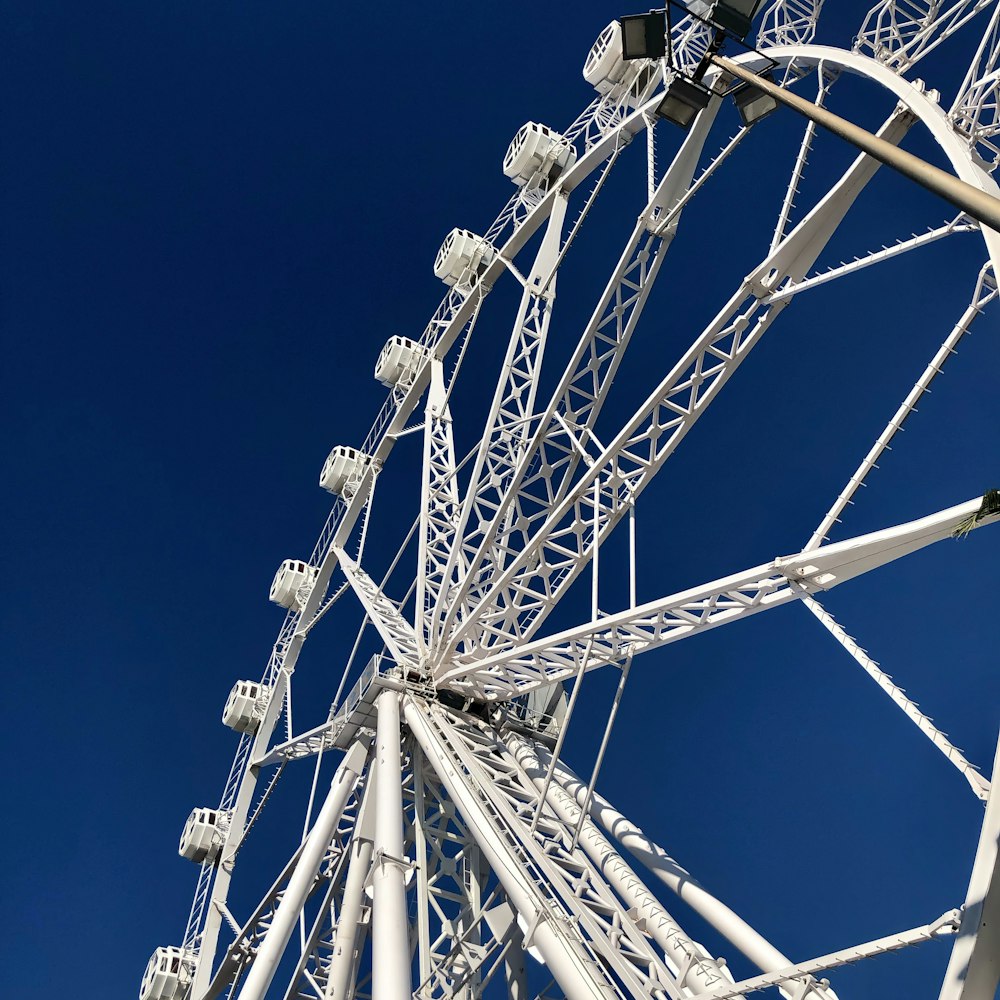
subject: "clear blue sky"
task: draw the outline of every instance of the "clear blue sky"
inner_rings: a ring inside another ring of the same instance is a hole
[[[430,271],[441,238],[455,225],[484,230],[511,191],[499,167],[510,136],[528,118],[564,127],[593,96],[579,70],[597,31],[627,9],[601,4],[388,5],[378,53],[369,49],[369,12],[325,2],[14,2],[3,4],[2,290],[4,449],[4,659],[8,678],[1,992],[26,999],[132,997],[151,949],[180,941],[197,870],[175,854],[181,826],[192,806],[217,803],[237,738],[218,721],[232,682],[260,675],[282,615],[266,602],[269,581],[281,558],[308,555],[329,506],[315,479],[332,444],[359,444],[385,394],[370,372],[387,336],[419,334],[444,290]],[[797,960],[931,920],[963,899],[983,809],[959,776],[801,608],[792,606],[644,657],[635,666],[601,787],[698,876]],[[986,252],[972,233],[805,295],[788,310],[649,491],[640,514],[640,598],[650,599],[799,549],[965,305]],[[827,604],[988,774],[998,726],[996,583],[1000,530],[994,528],[920,554],[832,593]],[[763,122],[688,214],[602,423],[612,432],[766,249],[801,127],[783,113]],[[999,487],[996,306],[979,324],[839,529],[840,538],[919,516]],[[546,384],[555,378],[644,200],[643,151],[637,143],[583,234],[558,292]],[[857,255],[955,214],[904,182],[880,175],[831,245],[832,257]],[[493,293],[454,401],[460,453],[474,444],[514,312],[511,287]],[[948,947],[936,943],[832,976],[841,998],[935,998]],[[296,684],[296,729],[323,720],[353,638],[358,609],[343,600],[302,658]],[[375,503],[369,556],[374,572],[385,566],[416,513],[418,436],[397,448]],[[299,833],[307,774],[288,776],[253,855],[258,881],[269,885]],[[566,750],[570,762],[589,770],[614,678],[594,674]],[[973,27],[919,69],[948,104],[974,47]],[[851,153],[832,139],[819,139],[800,211],[848,164]],[[837,109],[877,126],[892,103],[852,80],[835,89]],[[828,4],[817,40],[846,46],[867,9],[855,0]],[[732,954],[678,904],[674,913],[716,953]],[[586,595],[566,601],[552,627],[585,617]],[[627,590],[608,576],[601,607],[620,610]],[[914,133],[907,146],[941,162],[932,145]],[[663,163],[681,138],[660,127]],[[716,149],[735,128],[732,114],[720,123]]]

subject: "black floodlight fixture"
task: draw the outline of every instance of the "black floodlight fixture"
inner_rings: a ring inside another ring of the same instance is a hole
[[[753,84],[747,83],[734,92],[733,99],[744,125],[748,127],[767,116],[777,109],[778,101],[772,96]],[[768,76],[761,79],[769,80]]]
[[[620,20],[622,39],[622,58],[627,61],[637,59],[659,59],[666,55],[666,14],[663,10],[644,14],[623,16]]]
[[[686,129],[690,126],[696,115],[707,107],[711,94],[707,88],[677,75],[668,85],[661,100],[655,110],[655,115]]]
[[[763,4],[763,0],[717,0],[708,16],[708,20],[732,35],[742,40],[748,35],[753,21],[758,11]]]

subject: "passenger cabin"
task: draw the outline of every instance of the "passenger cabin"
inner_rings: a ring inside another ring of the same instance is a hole
[[[451,231],[445,239],[435,259],[434,274],[448,286],[472,287],[493,261],[495,256],[495,248],[484,238],[466,230],[456,228]]]
[[[623,57],[621,24],[615,20],[601,32],[587,56],[583,69],[583,76],[600,94],[607,95],[616,91],[627,106],[636,107],[657,76],[657,64],[649,60],[639,59],[626,62]]]
[[[157,948],[150,958],[143,976],[139,993],[139,1000],[183,1000],[187,995],[191,981],[191,964],[182,948],[170,946]]]
[[[233,687],[226,702],[222,718],[223,724],[239,733],[253,733],[257,730],[265,709],[269,693],[269,687],[258,682],[240,679]]]
[[[519,186],[536,185],[546,180],[554,181],[575,163],[577,154],[573,145],[558,132],[540,123],[528,122],[519,130],[510,144],[503,161],[503,173]]]
[[[415,341],[399,336],[393,336],[387,342],[380,353],[375,368],[374,377],[380,383],[391,388],[401,385],[410,385],[422,362],[427,357],[427,349]]]
[[[630,65],[623,58],[623,50],[621,26],[618,21],[613,21],[601,32],[587,56],[583,70],[584,79],[601,94],[607,94],[623,81],[630,69]]]
[[[335,446],[327,457],[320,475],[319,483],[322,488],[335,495],[350,495],[360,483],[371,462],[370,457],[357,449],[347,446]]]
[[[301,560],[290,559],[282,562],[273,579],[269,593],[269,600],[287,609],[296,608],[298,601],[297,595],[302,588],[311,588],[318,572],[317,568],[310,565]]]
[[[186,822],[180,839],[178,851],[180,856],[197,863],[215,860],[221,848],[229,817],[219,809],[204,807],[194,809]]]

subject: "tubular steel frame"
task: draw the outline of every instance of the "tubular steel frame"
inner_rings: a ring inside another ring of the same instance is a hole
[[[392,390],[361,449],[372,460],[350,493],[337,500],[312,553],[317,580],[286,617],[262,678],[270,694],[255,734],[241,736],[219,808],[230,819],[218,859],[201,866],[183,946],[189,1000],[264,1000],[299,923],[299,952],[284,1000],[477,998],[492,990],[513,997],[732,999],[775,984],[795,1000],[836,1000],[821,971],[931,939],[957,935],[940,1000],[992,1000],[1000,971],[1000,889],[997,871],[1000,802],[986,779],[817,601],[818,594],[920,548],[1000,519],[991,494],[909,523],[832,543],[829,532],[977,316],[996,299],[1000,235],[963,217],[822,274],[812,270],[880,163],[863,152],[799,222],[791,215],[817,130],[807,126],[769,250],[654,390],[606,443],[597,437],[597,420],[687,206],[749,132],[740,129],[713,159],[703,155],[722,103],[715,94],[659,177],[652,128],[666,67],[643,64],[598,96],[563,134],[576,145],[577,161],[564,175],[521,186],[484,235],[497,252],[483,273],[450,289],[419,340],[425,353],[413,377]],[[800,599],[850,655],[955,766],[987,808],[965,904],[920,927],[795,964],[620,813],[594,788],[631,660],[644,652]],[[988,252],[970,304],[804,547],[784,557],[654,601],[636,604],[634,532],[638,498],[772,324],[800,292],[958,233],[979,230]],[[850,51],[813,44],[823,0],[777,0],[764,11],[758,46],[735,61],[751,71],[772,63],[790,80],[816,73],[820,106],[841,71],[863,76],[899,101],[878,136],[895,147],[917,123],[928,129],[961,180],[993,196],[999,125],[1000,5],[994,0],[882,0],[870,11]],[[539,374],[552,321],[558,270],[625,145],[647,130],[647,202],[549,400],[539,399]],[[246,923],[238,923],[227,904],[240,849],[287,763],[333,751],[345,753],[323,803],[298,848]],[[426,392],[415,601],[393,601],[365,570],[362,558],[374,483]],[[291,683],[305,638],[348,589],[385,645],[324,725],[297,735],[291,726]],[[469,473],[456,462],[445,360],[471,334],[490,289],[509,272],[523,287],[503,367]],[[622,668],[621,682],[590,781],[580,780],[558,756],[585,673],[603,666]],[[903,73],[990,7],[988,22],[950,111]],[[761,971],[736,983],[725,964],[687,934],[624,854],[692,908]],[[630,526],[629,608],[611,616],[599,612],[600,545],[626,517]],[[592,575],[591,621],[538,639],[547,616],[587,568]],[[700,20],[685,17],[674,26],[672,56],[689,72],[708,44]],[[571,198],[595,179],[573,224],[566,226]],[[516,263],[534,233],[544,231],[530,266]],[[559,684],[575,681],[568,707],[562,708]],[[538,989],[537,961],[552,979]],[[344,583],[327,597],[338,571]]]

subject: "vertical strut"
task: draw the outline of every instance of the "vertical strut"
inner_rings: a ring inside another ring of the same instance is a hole
[[[368,751],[363,744],[355,743],[348,752],[334,776],[329,792],[317,820],[303,846],[299,859],[258,951],[252,967],[239,996],[240,1000],[263,1000],[324,858],[347,801],[367,761]]]
[[[994,1000],[1000,978],[1000,858],[997,853],[1000,842],[1000,796],[991,792],[982,828],[961,922],[940,995],[940,1000]],[[992,788],[1000,788],[1000,740],[998,742],[992,777]]]
[[[791,961],[724,903],[705,889],[680,865],[660,847],[650,840],[642,830],[614,808],[603,796],[595,792],[592,797],[591,816],[602,827],[645,867],[763,971],[772,971],[792,965]],[[585,800],[587,785],[572,771],[560,762],[556,762],[556,776],[558,781],[574,798],[579,806]],[[538,747],[538,753],[544,758],[544,748]]]
[[[401,764],[399,696],[395,691],[385,690],[377,701],[375,854],[371,880],[373,889],[372,958],[373,1000],[411,1000],[410,954],[403,853],[402,772]]]
[[[419,549],[416,581],[415,630],[419,641],[429,644],[432,640],[428,614],[436,603],[445,579],[445,570],[452,547],[459,506],[452,424],[444,383],[442,362],[434,357],[430,362],[431,374],[425,414]]]
[[[360,931],[362,927],[362,909],[364,902],[364,887],[370,871],[373,849],[375,802],[374,786],[378,783],[374,772],[369,778],[353,836],[349,844],[350,860],[339,917],[337,921],[333,955],[331,956],[325,1000],[348,1000],[353,994],[353,986],[360,957]]]

